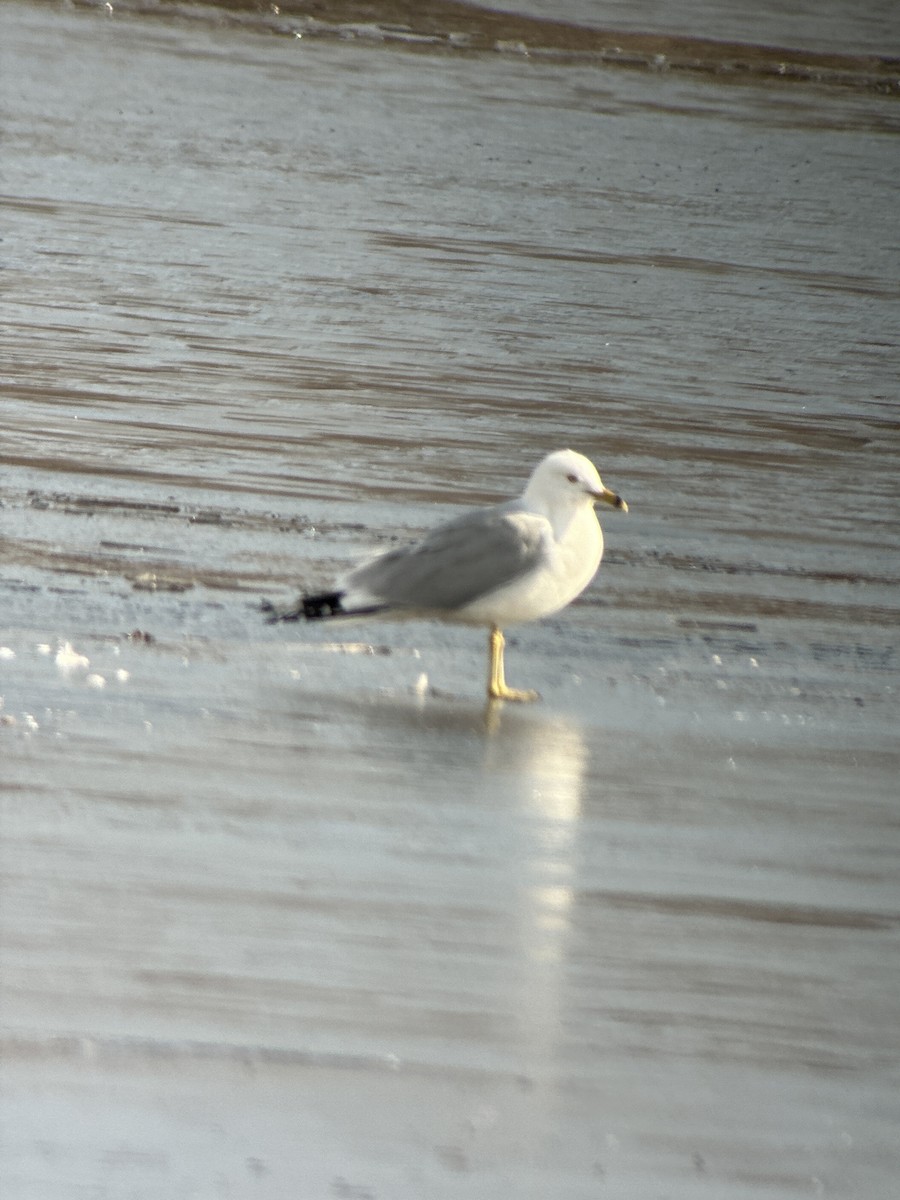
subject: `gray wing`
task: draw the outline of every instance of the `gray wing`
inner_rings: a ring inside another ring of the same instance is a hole
[[[353,571],[346,579],[347,587],[361,589],[391,606],[434,611],[453,611],[531,572],[544,560],[551,535],[549,523],[540,516],[517,509],[516,502],[507,505],[473,511],[436,529],[417,545],[392,551]]]

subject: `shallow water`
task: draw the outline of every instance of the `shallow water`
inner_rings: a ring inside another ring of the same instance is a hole
[[[287,38],[228,24],[13,4],[3,6],[3,277],[0,742],[4,1197],[140,1196],[403,1197],[893,1198],[898,1162],[897,601],[900,570],[896,98],[871,90],[539,61],[519,54],[413,53],[369,39]],[[564,615],[510,633],[509,681],[542,690],[542,705],[483,709],[484,637],[428,624],[306,629],[262,625],[256,602],[327,582],[343,565],[473,505],[515,493],[542,453],[567,444],[589,454],[632,511],[604,516],[608,552],[596,584]]]

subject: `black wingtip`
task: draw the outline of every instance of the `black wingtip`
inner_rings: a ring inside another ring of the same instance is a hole
[[[265,616],[267,623],[292,622],[303,619],[313,620],[346,614],[341,605],[342,592],[332,592],[300,597],[294,606],[281,607],[267,600],[260,601],[259,609]]]
[[[308,620],[315,620],[340,615],[344,613],[341,603],[343,592],[336,591],[309,596],[304,596],[301,601],[303,616]]]
[[[344,608],[342,602],[344,594],[341,590],[300,597],[294,606],[282,608],[267,600],[260,601],[259,610],[265,615],[267,623],[292,622],[303,620],[318,620],[341,616],[362,616],[375,615],[384,611],[386,606],[382,604],[374,604],[348,610]]]

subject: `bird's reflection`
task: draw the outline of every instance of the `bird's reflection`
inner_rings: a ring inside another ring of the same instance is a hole
[[[529,1054],[536,1064],[552,1056],[558,1040],[562,1019],[564,977],[570,939],[579,833],[588,756],[583,730],[574,720],[558,715],[507,713],[501,711],[490,714],[490,737],[485,741],[485,772],[512,772],[518,785],[520,811],[530,836],[523,850],[523,882],[518,909],[519,946],[523,963],[527,966],[519,1007],[520,1018]]]
[[[493,972],[496,1002],[515,1022],[521,1065],[543,1076],[557,1054],[562,1033],[580,856],[579,838],[590,755],[584,729],[576,717],[499,703],[484,711],[454,698],[376,696],[334,699],[323,696],[324,730],[331,729],[327,708],[340,712],[345,742],[359,748],[366,762],[366,786],[369,797],[379,793],[379,765],[384,767],[385,795],[419,796],[423,807],[422,837],[427,841],[435,804],[470,838],[466,868],[477,862],[485,889],[478,903],[489,905],[506,941]],[[448,905],[459,905],[452,883],[447,890]],[[446,825],[436,835],[445,849]],[[479,942],[473,931],[473,948],[478,962]],[[306,695],[310,707],[318,708],[314,697]]]

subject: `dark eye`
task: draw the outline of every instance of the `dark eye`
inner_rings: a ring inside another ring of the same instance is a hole
[[[573,483],[578,482],[578,477],[573,473],[568,473],[567,478],[568,482]]]

